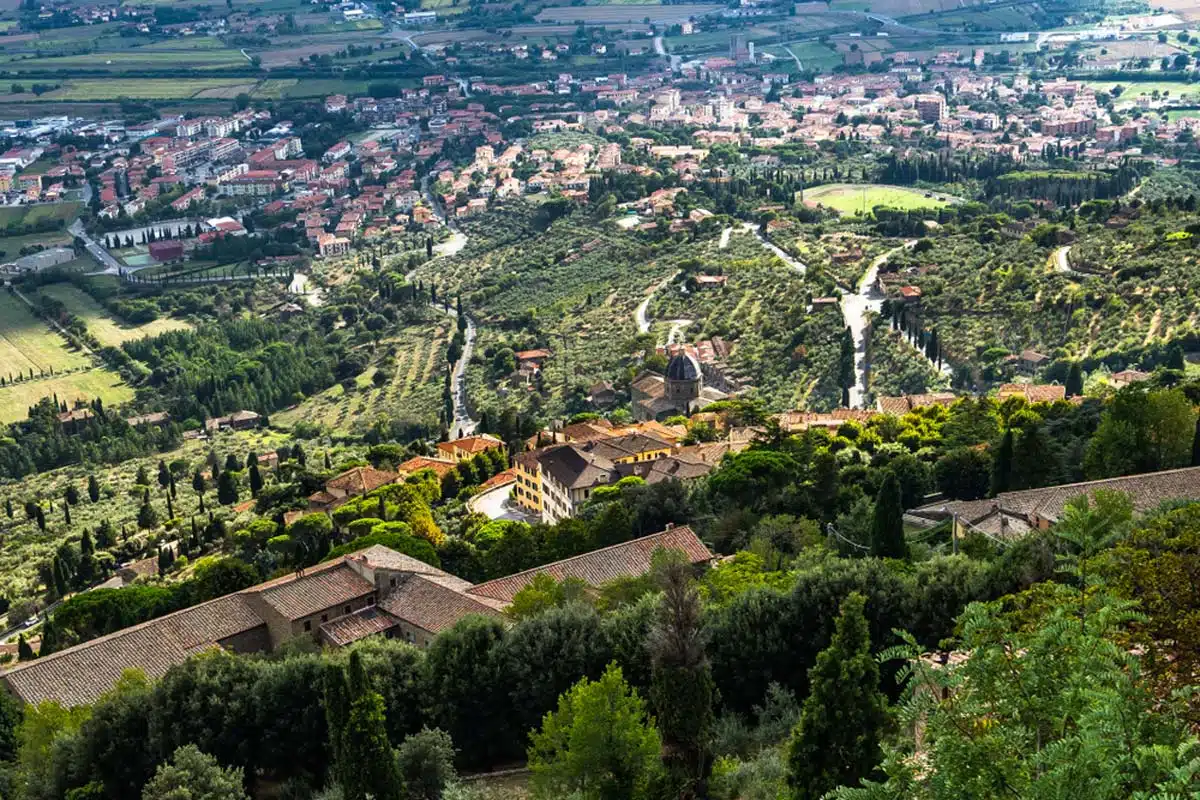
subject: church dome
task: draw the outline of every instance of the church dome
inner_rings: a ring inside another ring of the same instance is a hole
[[[672,381],[694,381],[700,379],[701,375],[700,365],[694,357],[685,353],[680,353],[671,358],[667,365],[666,372],[666,379]]]

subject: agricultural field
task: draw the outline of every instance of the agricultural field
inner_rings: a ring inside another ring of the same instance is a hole
[[[931,238],[927,252],[899,252],[888,264],[905,272],[905,281],[922,289],[921,308],[927,327],[937,326],[945,354],[956,365],[967,363],[987,369],[999,368],[1002,357],[1029,347],[1056,358],[1083,359],[1087,370],[1101,362],[1114,369],[1136,363],[1168,342],[1197,336],[1196,296],[1200,295],[1200,265],[1186,228],[1199,220],[1195,213],[1150,212],[1146,207],[1128,211],[1117,229],[1081,219],[1068,255],[1073,274],[1046,268],[1054,248],[1020,234],[1005,234],[998,243],[981,244],[972,225],[959,223]]]
[[[40,245],[48,248],[59,245],[69,245],[71,241],[71,235],[64,230],[63,232],[53,232],[39,233],[16,236],[0,236],[0,259],[10,261],[20,257],[22,248]]]
[[[11,100],[15,98],[34,102],[115,100],[121,98],[144,100],[187,99],[202,97],[207,90],[228,90],[236,86],[238,91],[251,91],[255,83],[244,78],[189,78],[177,79],[155,78],[120,79],[67,79],[60,87],[37,98],[31,95],[6,95],[5,99]]]
[[[66,202],[62,203],[38,204],[14,206],[0,206],[0,229],[13,225],[34,224],[47,220],[57,220],[68,224],[79,216],[81,204],[76,202]]]
[[[85,354],[68,349],[66,342],[60,335],[52,330],[27,307],[18,297],[4,291],[0,296],[0,374],[8,378],[19,373],[27,373],[32,369],[37,373],[53,371],[58,372],[87,368],[91,364]],[[9,404],[0,400],[0,415],[6,410]],[[22,413],[27,404],[21,404],[18,408]]]
[[[771,241],[807,266],[810,277],[829,276],[840,288],[848,290],[858,285],[859,280],[873,260],[898,244],[897,240],[864,235],[849,231],[830,232],[817,236],[803,226],[793,222],[783,221],[779,228],[773,228],[770,235]]]
[[[120,324],[98,303],[90,296],[71,284],[49,284],[40,289],[39,293],[53,298],[63,303],[69,311],[84,321],[89,332],[104,346],[119,346],[126,341],[157,335],[173,330],[188,329],[192,326],[180,320],[163,318],[138,326],[125,326]]]
[[[681,254],[681,273],[655,294],[649,306],[652,333],[660,344],[669,340],[695,342],[719,336],[732,348],[727,364],[728,373],[745,379],[770,410],[807,407],[825,409],[838,405],[841,393],[836,385],[838,344],[844,323],[836,308],[807,312],[808,298],[825,294],[827,289],[799,274],[797,270],[765,249],[754,235],[737,230],[723,250],[714,238]],[[701,268],[705,273],[724,275],[725,286],[700,288],[693,281]]]
[[[556,7],[544,8],[536,17],[538,22],[571,24],[579,20],[586,24],[641,23],[648,17],[652,23],[667,24],[682,22],[694,17],[701,17],[720,10],[721,6],[701,4],[669,5],[623,4],[584,6]]]
[[[160,458],[167,463],[181,462],[188,468],[181,474],[190,476],[192,470],[203,462],[210,448],[221,455],[232,452],[242,457],[252,450],[259,453],[268,452],[291,440],[270,430],[220,433],[212,442],[196,440],[186,441],[177,449],[167,453],[129,460],[116,467],[95,468],[82,465],[61,468],[0,486],[0,501],[11,499],[18,510],[12,521],[0,514],[0,532],[6,545],[0,552],[0,595],[13,600],[34,597],[39,583],[38,568],[62,542],[78,538],[84,528],[93,528],[108,519],[118,531],[124,530],[130,535],[127,550],[135,556],[142,547],[152,547],[153,543],[137,532],[136,517],[142,490],[135,482],[138,469],[144,467],[152,480],[151,500],[162,520],[167,518],[166,500],[154,479]],[[185,519],[198,511],[198,500],[186,477],[177,482],[177,496],[174,502],[176,517]],[[47,528],[43,534],[34,523],[25,519],[22,509],[24,501],[41,497],[53,502],[53,511],[46,512]],[[78,489],[82,501],[71,508],[72,525],[66,526],[62,512],[63,496],[69,485]],[[87,497],[87,476],[94,471],[101,480],[101,498],[92,504]],[[206,508],[219,508],[211,486],[206,496]],[[306,442],[311,458],[321,458],[323,451]],[[168,529],[159,535],[174,538]],[[263,474],[269,483],[271,475]]]
[[[1171,97],[1193,97],[1200,96],[1200,85],[1185,83],[1181,81],[1146,81],[1128,82],[1106,81],[1086,81],[1082,83],[1096,90],[1111,93],[1118,84],[1122,88],[1117,105],[1133,104],[1139,96],[1152,97],[1156,91],[1160,96]]]
[[[452,320],[440,316],[427,322],[402,326],[395,335],[382,340],[370,366],[358,376],[352,392],[338,384],[288,410],[272,415],[272,425],[287,429],[300,422],[318,425],[328,432],[341,435],[363,432],[380,418],[401,419],[429,426],[436,426],[442,400],[443,377],[447,369],[446,348],[455,330]]]
[[[883,206],[905,210],[924,208],[939,208],[955,201],[953,197],[911,188],[873,184],[828,184],[808,188],[803,191],[803,201],[809,205],[822,205],[844,215],[869,214],[874,207]]]
[[[49,377],[23,381],[0,387],[0,423],[5,424],[25,419],[28,408],[44,398],[56,396],[60,401],[70,405],[76,400],[89,401],[99,397],[106,406],[114,407],[134,399],[134,390],[124,383],[119,375],[105,368],[94,367],[89,369],[59,374]]]
[[[238,50],[230,48],[213,48],[205,46],[190,48],[155,45],[114,51],[102,51],[80,54],[23,60],[9,65],[24,70],[54,71],[75,69],[106,70],[116,73],[128,70],[156,69],[169,68],[185,63],[189,69],[218,70],[225,68],[246,66],[248,62]],[[179,44],[191,44],[190,40]]]

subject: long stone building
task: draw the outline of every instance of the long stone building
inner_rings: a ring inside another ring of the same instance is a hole
[[[713,555],[690,528],[681,526],[475,586],[442,570],[379,545],[158,618],[16,666],[0,675],[6,690],[28,704],[51,700],[68,707],[90,704],[115,685],[125,670],[136,669],[155,680],[191,656],[216,647],[237,653],[270,652],[292,637],[307,636],[326,646],[341,647],[373,635],[400,638],[422,647],[470,613],[500,617],[517,592],[541,572],[560,580],[572,576],[595,586],[622,576],[637,576],[649,570],[654,552],[661,549],[682,550],[693,564],[708,564]]]

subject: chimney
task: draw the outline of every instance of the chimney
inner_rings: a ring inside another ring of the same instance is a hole
[[[670,530],[674,529],[675,525],[676,524],[672,522],[668,522],[665,526],[665,530]]]

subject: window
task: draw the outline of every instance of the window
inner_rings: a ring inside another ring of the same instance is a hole
[[[391,576],[390,581],[390,587],[395,587],[397,584],[396,578]]]
[[[344,614],[350,614],[351,612],[352,607],[350,605],[346,605],[344,608]]]
[[[327,622],[328,620],[328,616],[327,614],[323,614],[322,613],[321,618],[322,623]]]
[[[311,620],[305,620],[304,625],[304,631],[308,632],[312,630],[311,629],[312,624]]]

